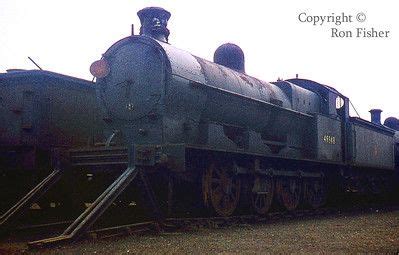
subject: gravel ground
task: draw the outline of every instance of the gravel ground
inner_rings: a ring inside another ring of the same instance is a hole
[[[184,232],[166,233],[159,235],[129,236],[114,239],[85,241],[57,248],[37,251],[37,253],[52,254],[227,254],[290,253],[345,253],[399,253],[399,210],[395,211],[385,212],[372,211],[374,212],[354,215],[345,215],[325,217],[314,219],[304,219],[284,220],[277,222],[258,225],[245,225],[215,229],[198,229]],[[21,253],[25,247],[20,243],[0,243],[0,254]]]

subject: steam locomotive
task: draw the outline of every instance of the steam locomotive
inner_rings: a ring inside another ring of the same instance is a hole
[[[349,99],[333,88],[310,80],[296,78],[268,83],[245,74],[244,54],[238,46],[231,44],[222,45],[214,53],[214,63],[195,56],[168,43],[169,31],[167,25],[171,13],[162,8],[150,7],[137,12],[141,22],[140,35],[127,37],[115,43],[103,54],[103,58],[91,64],[91,72],[96,78],[97,93],[103,116],[110,128],[119,131],[129,148],[132,165],[151,171],[169,172],[175,179],[200,185],[202,202],[219,216],[229,216],[234,212],[242,200],[251,201],[251,207],[257,214],[266,214],[275,199],[288,210],[294,210],[301,204],[315,208],[323,205],[329,192],[335,185],[348,192],[384,193],[394,186],[391,182],[397,174],[398,159],[397,120],[393,118],[393,124],[389,127],[380,124],[380,110],[372,110],[373,122],[349,116]]]
[[[382,125],[380,121],[380,110],[372,110],[372,122],[349,116],[349,99],[333,88],[310,80],[297,78],[272,82],[261,81],[245,73],[244,52],[235,44],[224,44],[215,51],[213,63],[170,45],[167,24],[171,14],[162,8],[150,7],[137,12],[141,22],[140,35],[132,35],[117,42],[104,53],[102,58],[91,65],[90,70],[96,79],[95,86],[88,82],[43,71],[16,72],[0,76],[0,143],[1,167],[7,171],[37,169],[38,174],[54,168],[75,169],[91,178],[103,172],[109,179],[108,171],[117,172],[128,167],[119,178],[93,202],[92,214],[89,207],[79,219],[85,223],[72,225],[92,224],[106,208],[112,204],[137,174],[150,176],[149,185],[144,181],[147,193],[155,195],[151,200],[167,206],[169,212],[188,209],[187,203],[195,209],[204,208],[219,216],[230,216],[242,208],[264,216],[275,202],[290,211],[305,206],[316,209],[324,205],[329,195],[336,195],[336,191],[376,194],[393,194],[399,169],[399,120],[391,117]],[[48,181],[53,177],[44,179],[32,192],[45,190],[55,182]],[[20,206],[0,218],[0,226],[18,210]],[[29,194],[18,203],[28,205],[35,199]],[[86,196],[85,183],[80,183],[79,197]]]

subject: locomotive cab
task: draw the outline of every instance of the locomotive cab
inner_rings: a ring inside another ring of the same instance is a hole
[[[332,117],[339,117],[344,122],[349,116],[349,99],[343,95],[333,88],[326,85],[323,85],[314,81],[309,80],[305,79],[299,79],[297,78],[293,79],[286,80],[296,85],[311,91],[317,94],[321,98],[320,109],[320,113]]]

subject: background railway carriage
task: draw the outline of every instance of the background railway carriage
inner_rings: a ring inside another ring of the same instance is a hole
[[[1,211],[8,207],[10,202],[15,202],[15,198],[20,198],[34,184],[41,180],[53,170],[52,162],[56,161],[55,156],[59,157],[61,152],[74,147],[81,147],[93,145],[95,138],[101,135],[101,121],[95,116],[98,116],[96,105],[95,90],[92,82],[48,71],[34,70],[10,70],[6,73],[0,74],[0,181]]]

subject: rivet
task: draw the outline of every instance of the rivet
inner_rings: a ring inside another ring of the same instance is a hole
[[[146,135],[147,133],[148,132],[144,129],[139,129],[138,131],[140,135]]]
[[[128,103],[126,107],[129,111],[135,110],[134,109],[134,104],[132,103]]]

